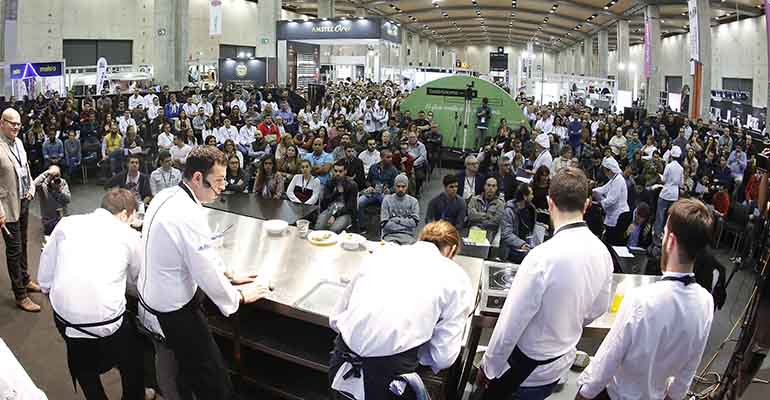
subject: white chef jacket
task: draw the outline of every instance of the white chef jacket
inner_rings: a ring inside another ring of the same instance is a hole
[[[713,318],[713,298],[707,290],[695,283],[686,286],[679,281],[661,281],[654,284],[636,288],[626,293],[614,323],[589,366],[579,377],[577,383],[581,386],[580,393],[589,398],[596,397],[605,387],[612,400],[664,399],[668,387],[668,399],[684,399],[700,361],[708,339]],[[673,273],[664,273],[663,276],[679,277],[693,274]],[[668,382],[673,377],[673,381],[669,387]]]
[[[582,328],[609,310],[613,267],[611,257],[606,247],[586,226],[558,231],[553,238],[532,249],[524,259],[516,274],[481,365],[487,377],[495,379],[503,375],[510,367],[507,360],[516,346],[527,356],[536,360],[544,360],[565,355],[554,362],[537,367],[521,386],[527,387],[540,386],[556,382],[569,368],[574,358],[574,348],[582,334]]]
[[[199,286],[226,317],[238,311],[240,295],[227,279],[224,274],[226,270],[224,263],[212,245],[212,241],[215,237],[208,224],[208,214],[197,199],[192,199],[180,186],[162,190],[155,198],[147,210],[143,225],[142,240],[145,259],[137,280],[137,287],[139,294],[146,305],[160,312],[169,312],[179,310],[192,299]],[[139,318],[147,329],[163,336],[163,334],[156,317],[140,305],[139,310]]]
[[[217,143],[222,144],[228,139],[233,140],[236,145],[240,143],[239,139],[239,134],[238,130],[235,126],[231,125],[228,129],[224,126],[219,128],[218,132]]]
[[[129,110],[133,110],[139,106],[140,105],[144,108],[146,105],[144,97],[141,96],[137,94],[130,96],[128,100],[128,108]]]
[[[549,150],[545,149],[538,156],[535,161],[533,165],[533,172],[536,172],[539,167],[544,165],[550,169],[552,165],[553,161],[552,155],[550,154]]]
[[[330,316],[330,327],[339,333],[347,346],[360,357],[378,357],[398,354],[418,347],[419,364],[431,367],[435,373],[451,366],[461,351],[463,331],[475,301],[475,292],[466,273],[453,261],[441,255],[434,243],[418,242],[412,245],[387,247],[377,254],[367,256]],[[392,262],[395,260],[409,260],[409,262]]]
[[[630,210],[628,205],[627,196],[627,186],[622,174],[617,174],[601,187],[592,190],[601,195],[601,204],[605,213],[604,225],[611,227],[616,227],[618,218],[621,214]]]
[[[181,182],[182,176],[181,171],[172,167],[167,171],[160,167],[159,167],[150,174],[150,182],[151,192],[153,196],[157,195],[161,190],[176,186]]]
[[[251,146],[255,140],[257,128],[254,126],[245,125],[240,128],[239,133],[238,141],[235,143],[239,143],[244,146]]]
[[[358,157],[363,163],[364,171],[367,176],[371,167],[381,161],[381,157],[379,151],[375,150],[371,152],[367,149],[361,152]]]
[[[67,216],[58,223],[41,255],[38,277],[42,292],[48,293],[53,309],[67,321],[74,324],[95,323],[111,320],[124,312],[127,281],[134,287],[142,259],[140,235],[106,210],[99,208],[89,214]],[[112,324],[84,329],[100,337],[106,337],[116,332],[122,323],[122,318]],[[93,339],[93,337],[72,328],[65,328],[67,337]]]
[[[682,166],[677,161],[673,160],[666,165],[663,174],[663,187],[660,193],[660,198],[669,201],[677,201],[679,198],[679,188],[684,186],[684,175]]]
[[[47,400],[47,396],[36,386],[4,341],[0,337],[0,399],[7,400]]]

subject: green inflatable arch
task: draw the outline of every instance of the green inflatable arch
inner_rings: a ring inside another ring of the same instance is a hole
[[[401,111],[410,111],[413,119],[419,111],[433,111],[433,120],[439,124],[439,129],[444,138],[443,142],[445,147],[463,149],[463,124],[464,98],[452,96],[428,95],[428,88],[454,89],[464,90],[470,82],[474,82],[474,90],[478,91],[477,97],[472,100],[465,149],[473,148],[476,138],[476,109],[480,106],[482,98],[487,97],[492,111],[492,116],[489,126],[489,135],[495,135],[501,118],[505,118],[512,129],[517,131],[522,124],[529,129],[529,124],[524,116],[518,103],[507,93],[503,89],[488,81],[465,75],[456,75],[432,81],[412,92],[400,105]]]

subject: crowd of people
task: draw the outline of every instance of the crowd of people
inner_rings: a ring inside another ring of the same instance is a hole
[[[521,289],[514,301],[507,301],[477,382],[491,398],[527,387],[540,387],[531,399],[548,397],[587,321],[605,313],[609,295],[601,290],[611,277],[610,246],[650,249],[671,285],[689,286],[696,258],[711,240],[710,230],[734,215],[746,215],[747,236],[756,235],[762,224],[760,184],[763,178],[752,136],[738,127],[722,127],[663,112],[639,121],[566,102],[538,105],[519,97],[526,120],[517,128],[498,118],[485,98],[476,113],[479,145],[464,158],[464,168],[442,175],[443,191],[429,201],[424,214],[419,208],[424,186],[442,160],[443,132],[430,111],[409,112],[399,107],[406,94],[396,83],[328,82],[324,96],[313,103],[291,97],[287,90],[218,87],[209,92],[187,88],[180,92],[135,90],[129,96],[57,97],[11,102],[3,113],[1,149],[14,157],[0,157],[0,182],[8,185],[1,221],[16,303],[23,311],[40,311],[28,293],[49,292],[56,308],[67,309],[73,294],[55,296],[55,283],[78,286],[58,264],[56,244],[71,231],[85,243],[104,242],[101,251],[119,253],[114,272],[123,278],[112,308],[98,309],[92,317],[105,322],[96,338],[110,337],[125,348],[109,354],[111,362],[136,372],[138,359],[124,349],[136,347],[132,326],[112,311],[125,307],[125,277],[137,278],[143,325],[152,332],[159,371],[182,369],[178,376],[163,376],[164,393],[178,390],[176,378],[183,376],[198,398],[230,398],[232,388],[195,303],[194,291],[199,285],[225,316],[265,295],[267,289],[253,285],[234,290],[240,278],[210,275],[205,268],[186,276],[177,265],[221,267],[215,251],[201,242],[200,232],[210,232],[198,206],[224,192],[247,192],[259,197],[319,206],[314,228],[371,233],[368,210],[380,208],[376,220],[381,239],[410,246],[416,257],[454,258],[464,237],[480,230],[488,242],[501,248],[497,256],[549,277],[548,271],[572,259],[574,280],[554,294],[534,273],[515,282]],[[335,344],[336,366],[329,379],[343,386],[351,357],[398,351],[386,342],[369,350],[348,330],[365,323],[373,326],[398,325],[376,313],[386,305],[351,294],[349,298],[371,307],[340,309],[331,319],[340,336]],[[86,235],[73,218],[58,228],[71,197],[68,183],[89,168],[97,168],[108,191],[99,210],[80,219],[115,233],[112,241]],[[82,310],[75,308],[56,316],[57,327],[67,342],[71,372],[91,398],[104,393],[91,364],[104,348],[83,345],[83,327],[73,322]],[[441,312],[421,322],[426,335],[439,326],[454,339],[437,347],[429,364],[444,369],[458,354],[457,328],[469,310],[464,278],[435,289],[462,297]],[[679,360],[657,360],[679,371],[676,394],[685,393],[708,336],[712,300],[699,291],[692,305],[699,310],[689,316],[666,314],[689,322],[696,336],[680,339],[690,345]],[[577,297],[568,336],[553,337],[554,348],[542,349],[525,326],[549,325],[551,317],[515,322],[533,313],[532,298],[556,309],[565,305],[571,292]],[[41,262],[41,286],[29,277],[26,264],[26,237],[29,203],[40,192],[44,232],[53,235]],[[122,244],[137,240],[128,226],[145,212],[154,219],[169,200],[173,211],[161,215],[160,228],[144,227],[145,257],[155,257],[150,269]],[[613,374],[597,367],[582,379],[581,396],[611,398],[626,389],[606,382]],[[140,377],[136,373],[125,376],[124,391],[134,398],[144,395]],[[618,352],[634,353],[634,349],[607,345],[600,348],[600,364],[615,362]],[[179,262],[167,249],[184,247],[199,256]],[[545,368],[523,353],[561,362]],[[735,257],[752,253],[754,241],[748,239]],[[387,280],[374,275],[355,284],[370,285]],[[620,372],[619,382],[650,371]],[[170,235],[165,226],[180,225],[183,236]],[[509,369],[513,356],[530,370]],[[671,321],[648,322],[648,329],[659,329]],[[661,381],[653,387],[633,390],[660,392]],[[648,305],[665,309],[671,304]],[[651,289],[644,296],[659,295]]]

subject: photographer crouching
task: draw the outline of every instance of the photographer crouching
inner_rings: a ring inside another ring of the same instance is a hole
[[[48,169],[36,178],[33,183],[39,191],[40,197],[39,198],[44,235],[50,235],[57,224],[67,213],[67,206],[70,202],[71,196],[67,182],[61,176],[61,172],[59,167],[55,165],[51,165]]]

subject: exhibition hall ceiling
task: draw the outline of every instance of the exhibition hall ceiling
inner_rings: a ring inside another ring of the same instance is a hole
[[[405,26],[411,31],[445,45],[521,45],[530,41],[553,50],[566,48],[582,42],[589,37],[596,41],[596,33],[602,29],[608,29],[609,48],[614,51],[617,41],[617,20],[628,20],[630,25],[630,41],[632,45],[643,42],[645,4],[655,4],[660,7],[661,31],[664,37],[689,32],[688,0],[565,0],[403,0],[399,1],[377,0],[337,0],[335,7],[337,16],[381,15]],[[712,25],[763,15],[762,0],[711,0],[712,12]],[[316,16],[318,12],[318,0],[284,0],[283,7],[295,12]]]

